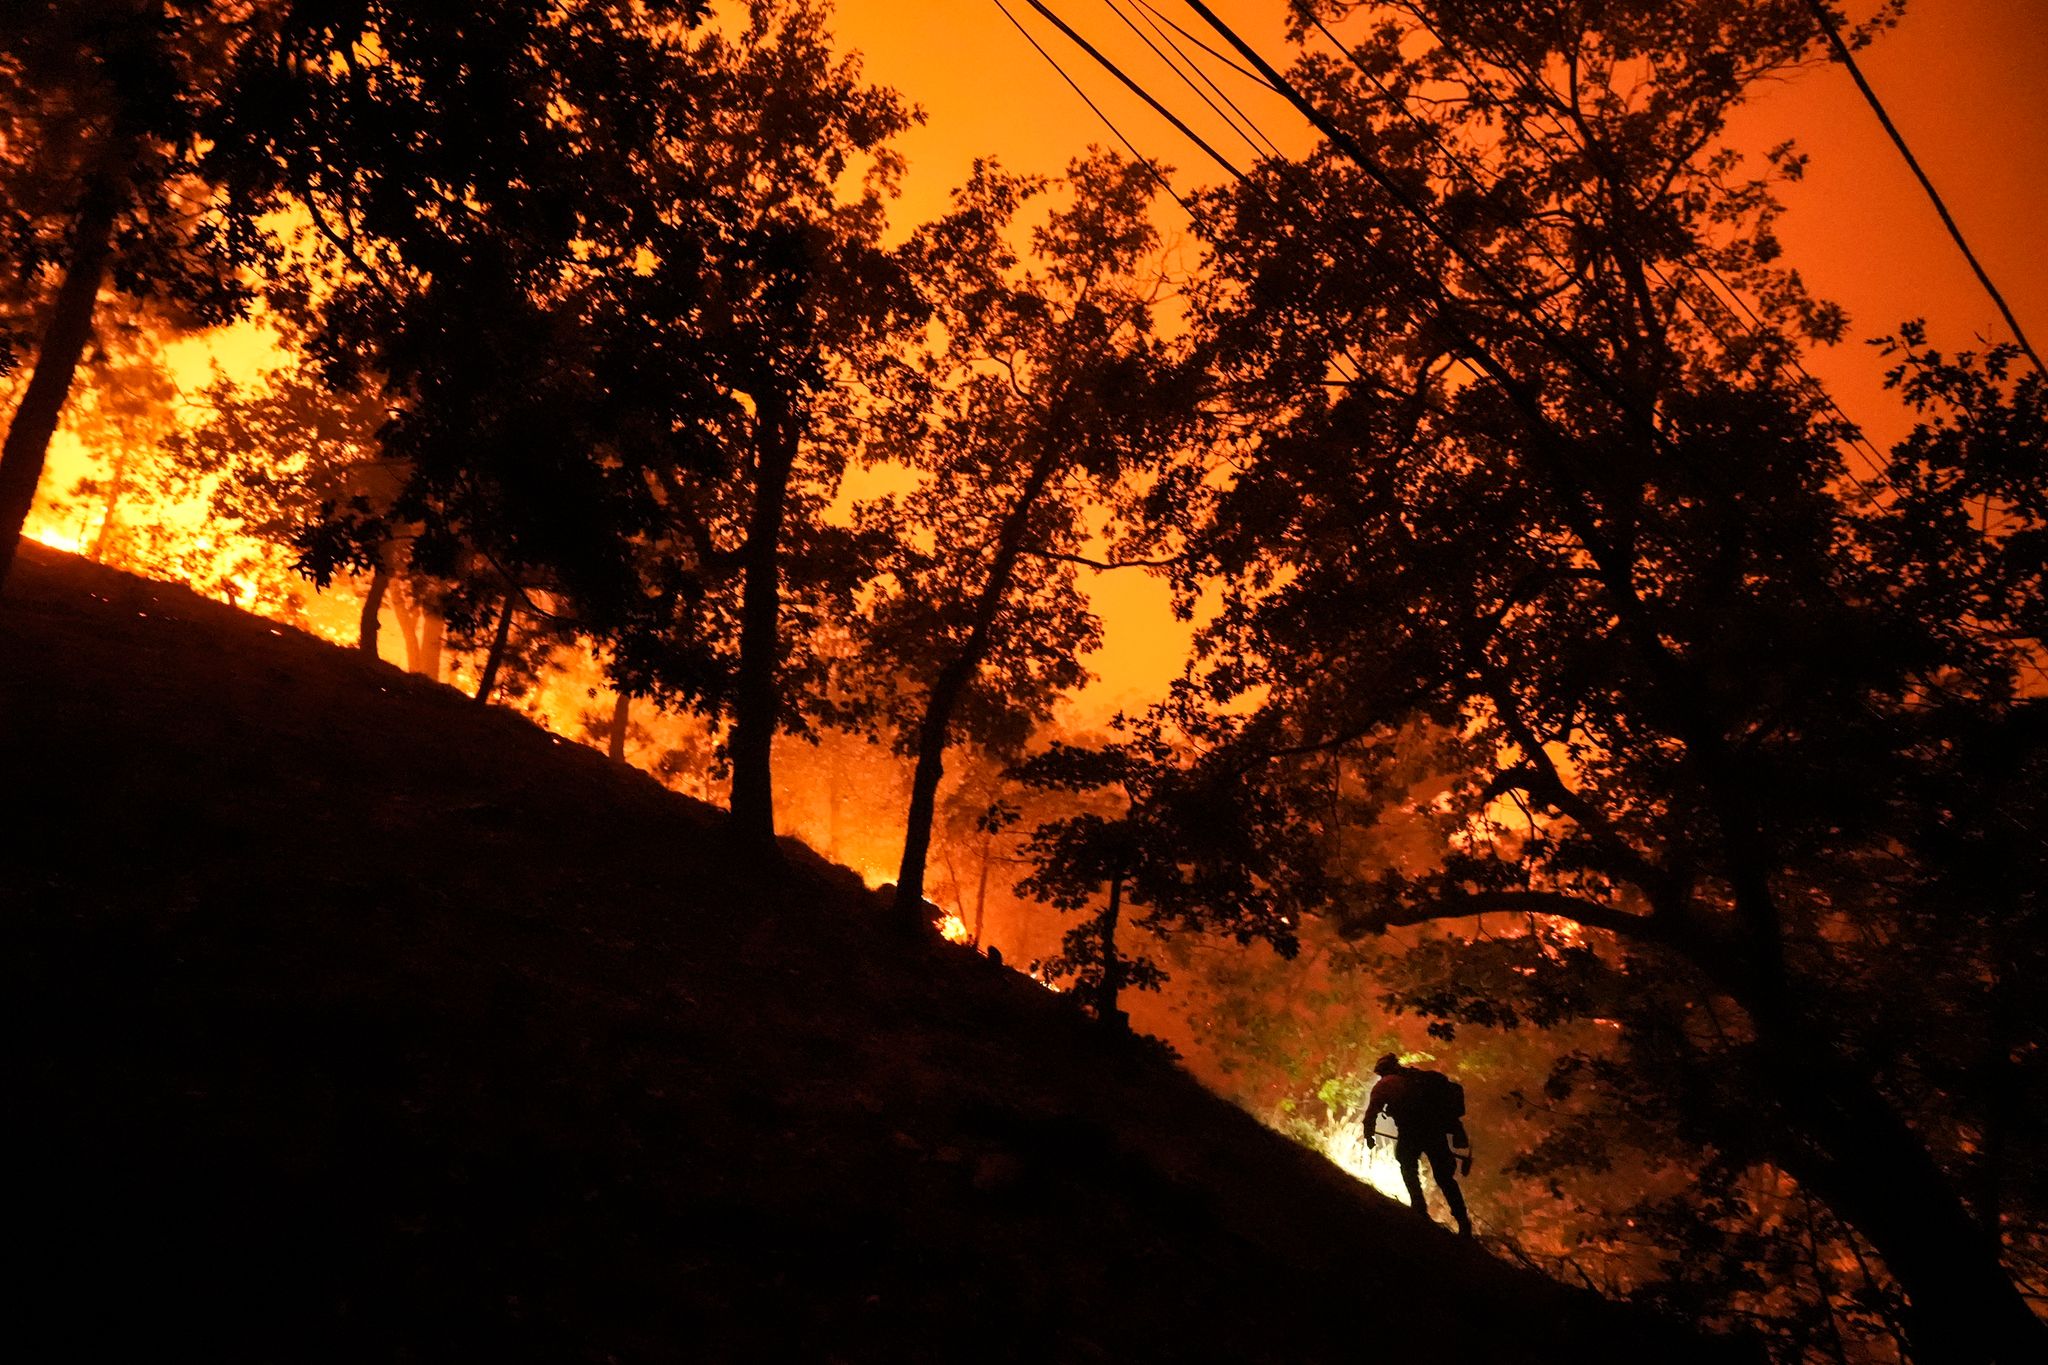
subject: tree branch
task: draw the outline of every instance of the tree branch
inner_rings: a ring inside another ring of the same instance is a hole
[[[1186,561],[1185,553],[1162,559],[1101,560],[1077,554],[1022,548],[1018,552],[1025,556],[1058,562],[1072,563],[1099,571],[1108,571],[1135,567],[1158,568],[1176,567]]]
[[[1445,894],[1425,903],[1385,908],[1374,915],[1373,928],[1382,929],[1477,916],[1489,913],[1538,914],[1569,920],[1584,927],[1602,930],[1637,941],[1668,945],[1671,939],[1652,917],[1634,914],[1562,892],[1507,889]]]

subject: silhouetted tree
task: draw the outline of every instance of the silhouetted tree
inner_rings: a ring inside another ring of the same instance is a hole
[[[1301,161],[1263,163],[1245,186],[1206,201],[1219,287],[1203,308],[1237,407],[1263,419],[1231,447],[1202,549],[1227,586],[1201,675],[1215,701],[1252,708],[1269,743],[1299,751],[1361,744],[1422,715],[1447,736],[1446,771],[1459,772],[1476,748],[1486,765],[1436,798],[1470,827],[1433,870],[1388,871],[1344,912],[1352,931],[1509,912],[1569,924],[1632,986],[1618,1019],[1631,1092],[1735,1171],[1762,1164],[1787,1172],[1877,1252],[1908,1298],[1914,1349],[1931,1357],[2023,1359],[2042,1352],[2044,1332],[2001,1263],[2001,1242],[1961,1196],[1957,1082],[1892,1025],[1914,1016],[1982,1013],[1987,995],[1959,941],[2025,931],[2010,906],[1923,898],[1937,867],[1913,850],[1952,819],[1957,747],[1995,727],[2026,647],[1934,621],[1858,543],[1837,419],[1782,363],[1798,335],[1832,336],[1840,322],[1774,263],[1771,187],[1712,146],[1751,82],[1809,58],[1818,37],[1804,6],[1765,0],[1688,5],[1402,4],[1359,42],[1355,64],[1308,58],[1297,70],[1333,138]],[[1765,325],[1753,334],[1689,270],[1709,261],[1754,297]],[[1482,973],[1429,1006],[1453,1019],[1515,985]],[[1922,976],[1884,970],[1883,957],[1910,941]],[[1927,935],[1937,905],[1959,917]]]
[[[275,21],[279,7],[258,1],[232,6],[164,0],[43,0],[10,6],[0,34],[0,258],[7,262],[0,344],[0,374],[34,355],[0,447],[0,588],[6,577],[78,365],[91,342],[101,292],[170,305],[193,325],[238,317],[252,297],[247,272],[272,258],[271,247],[256,220],[275,203],[271,179],[225,128],[235,72]]]
[[[804,0],[762,0],[693,32],[673,21],[694,6],[579,5],[571,26],[549,5],[528,6],[458,44],[426,16],[384,15],[374,62],[333,66],[305,117],[387,129],[393,144],[433,149],[425,161],[313,160],[294,168],[344,282],[322,306],[318,356],[338,386],[371,369],[397,401],[382,439],[412,470],[393,511],[419,526],[414,561],[437,575],[471,552],[520,590],[547,592],[561,616],[603,644],[625,692],[689,704],[728,721],[735,824],[753,844],[772,849],[771,743],[778,728],[806,724],[812,624],[849,601],[862,565],[824,515],[854,440],[852,387],[862,354],[909,299],[879,238],[897,164],[886,143],[911,117],[894,95],[862,84],[857,65],[832,51],[823,6]]]
[[[901,163],[889,143],[913,118],[894,92],[863,84],[858,63],[832,50],[825,6],[812,0],[758,0],[729,40],[713,36],[703,50],[724,106],[681,158],[728,221],[708,251],[656,285],[669,293],[660,345],[686,354],[708,345],[718,362],[711,383],[724,406],[714,475],[671,488],[666,508],[692,577],[681,596],[697,595],[682,676],[686,687],[700,688],[699,662],[708,646],[719,708],[730,719],[731,811],[737,833],[759,849],[774,848],[772,745],[778,730],[808,726],[813,708],[826,705],[826,659],[815,650],[852,611],[854,591],[874,570],[857,536],[825,515],[862,437],[859,404],[871,367],[889,351],[899,329],[919,326],[923,311],[895,254],[882,246],[885,211]],[[704,595],[717,599],[729,633],[704,632]],[[675,642],[677,631],[665,622],[655,638]]]
[[[171,438],[175,454],[194,477],[210,482],[209,508],[222,522],[307,566],[322,587],[338,567],[361,569],[367,578],[358,636],[359,649],[374,656],[378,649],[378,616],[393,576],[403,573],[403,529],[390,513],[405,480],[404,465],[384,453],[378,438],[387,416],[385,397],[374,388],[344,394],[323,383],[299,361],[275,369],[246,391],[220,378],[202,396],[199,421]]]
[[[866,510],[896,548],[868,603],[864,643],[874,654],[883,721],[916,760],[895,911],[904,925],[920,923],[933,820],[947,749],[962,733],[993,752],[1014,754],[1059,696],[1087,679],[1080,660],[1100,635],[1074,573],[1099,535],[1115,542],[1114,508],[1167,457],[1194,376],[1185,347],[1160,336],[1156,313],[1168,285],[1150,212],[1156,181],[1146,167],[1099,152],[1073,163],[1059,190],[1068,197],[1033,231],[1022,259],[1010,244],[1018,214],[1047,187],[983,165],[957,195],[953,213],[918,234],[906,252],[932,311],[938,343],[897,376],[877,452],[909,466],[916,485]]]
[[[1065,934],[1060,955],[1040,965],[1050,980],[1071,979],[1103,1020],[1124,1028],[1121,994],[1127,988],[1156,990],[1166,977],[1154,958],[1119,947],[1118,934],[1125,925],[1158,937],[1193,932],[1245,944],[1260,941],[1291,957],[1300,915],[1320,902],[1314,840],[1299,827],[1285,784],[1246,770],[1227,746],[1189,755],[1167,737],[1155,719],[1151,725],[1128,727],[1130,738],[1088,748],[1057,741],[1012,770],[1013,778],[1034,789],[1100,794],[1105,809],[1084,809],[1037,825],[1023,851],[1033,870],[1016,889],[1065,912],[1097,907],[1088,918]]]

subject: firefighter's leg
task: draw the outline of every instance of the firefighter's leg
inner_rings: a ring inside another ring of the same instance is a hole
[[[1461,1234],[1469,1237],[1473,1231],[1461,1189],[1456,1176],[1456,1161],[1447,1142],[1441,1139],[1427,1150],[1433,1176],[1451,1211]]]
[[[1427,1217],[1428,1213],[1421,1182],[1419,1165],[1422,1154],[1421,1148],[1397,1141],[1395,1151],[1396,1160],[1413,1209]]]

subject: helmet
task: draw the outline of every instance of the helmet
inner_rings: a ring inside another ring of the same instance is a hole
[[[1402,1068],[1398,1055],[1393,1053],[1383,1054],[1374,1064],[1373,1069],[1374,1074],[1384,1076]]]

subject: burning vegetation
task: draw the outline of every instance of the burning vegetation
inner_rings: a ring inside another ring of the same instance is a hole
[[[817,1],[223,6],[108,2],[39,8],[0,41],[0,375],[10,414],[0,504],[33,539],[297,626],[536,723],[727,811],[735,856],[771,865],[793,835],[874,889],[873,933],[964,943],[1066,994],[1102,1028],[1163,1039],[1207,1085],[1391,1197],[1401,1179],[1360,1130],[1372,1057],[1391,1050],[1453,1070],[1472,1098],[1473,1210],[1488,1249],[1570,1281],[1759,1338],[1782,1360],[2037,1359],[2048,1228],[2041,636],[2048,619],[2048,383],[2014,345],[1947,355],[1913,324],[1886,343],[1914,430],[1875,458],[1797,361],[1844,326],[1779,255],[1773,187],[1800,169],[1789,148],[1754,165],[1720,144],[1748,93],[1830,50],[1810,3],[1294,5],[1298,40],[1339,24],[1343,51],[1264,72],[1316,120],[1312,150],[1266,157],[1185,203],[1191,240],[1168,236],[1160,166],[1096,148],[1051,178],[980,163],[931,222],[891,222],[913,108],[834,46]],[[1195,639],[1171,684],[1118,710],[1092,675],[1106,574],[1154,577]]]

